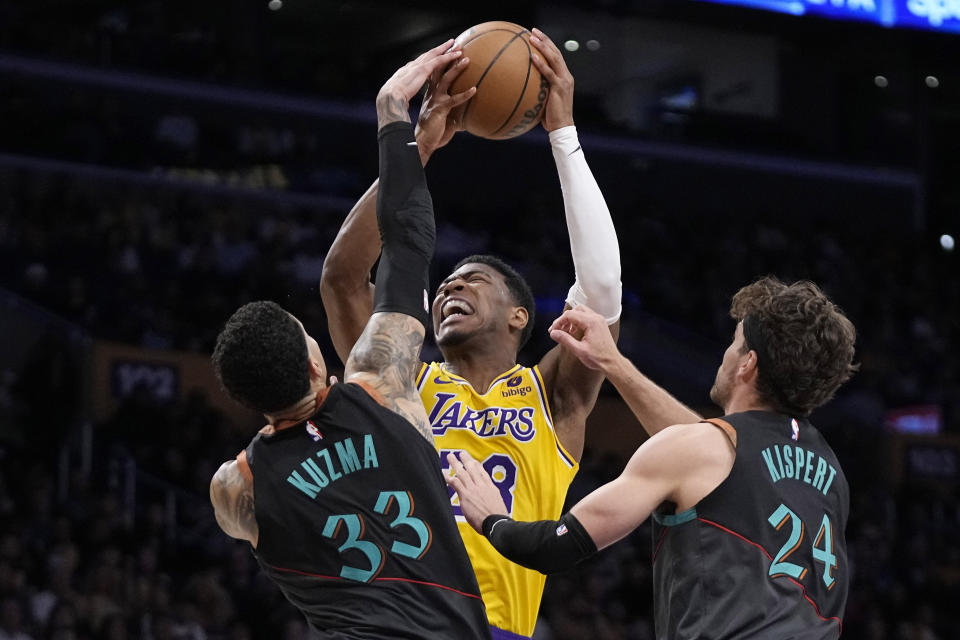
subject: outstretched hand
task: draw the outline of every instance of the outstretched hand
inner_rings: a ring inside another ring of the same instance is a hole
[[[542,125],[547,132],[574,124],[573,111],[574,78],[567,67],[560,50],[547,35],[538,29],[534,27],[530,41],[537,51],[533,56],[533,63],[551,86],[543,114]]]
[[[507,515],[508,512],[500,492],[482,465],[465,451],[460,451],[459,458],[453,453],[447,453],[447,460],[454,475],[444,475],[447,484],[458,493],[461,509],[467,521],[477,532],[482,534],[482,522],[490,515]]]
[[[572,352],[588,368],[604,372],[616,361],[620,354],[605,319],[599,314],[584,305],[578,305],[574,308],[567,310],[553,322],[549,329],[550,337],[555,341]]]
[[[460,93],[450,94],[449,90],[454,80],[465,70],[469,63],[469,57],[462,57],[447,68],[437,70],[432,76],[422,105],[417,124],[416,135],[419,150],[424,163],[435,150],[446,145],[458,131],[463,130],[463,115],[465,104],[476,92],[476,87],[471,87]]]
[[[395,121],[409,121],[409,102],[420,90],[431,74],[443,68],[462,55],[462,49],[452,48],[453,40],[451,39],[438,46],[425,52],[396,71],[380,89],[376,101],[379,127]]]

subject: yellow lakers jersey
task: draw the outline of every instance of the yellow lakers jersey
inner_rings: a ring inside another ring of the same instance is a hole
[[[446,452],[466,450],[485,467],[499,488],[510,515],[519,521],[559,519],[568,488],[578,469],[578,463],[566,452],[556,436],[542,378],[537,367],[529,368],[517,365],[497,377],[485,392],[477,391],[464,379],[446,370],[442,363],[423,364],[416,383],[431,424],[444,472],[449,473]],[[466,522],[451,488],[451,504],[478,580],[490,624],[498,628],[528,637],[533,634],[546,576],[515,564],[500,555],[484,537],[476,533]]]

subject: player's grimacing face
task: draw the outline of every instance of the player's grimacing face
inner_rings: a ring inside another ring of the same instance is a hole
[[[512,301],[502,275],[493,268],[481,263],[468,263],[463,265],[442,281],[436,292],[432,308],[433,324],[437,342],[440,346],[458,344],[481,330],[501,327],[505,332],[509,329],[506,320]]]

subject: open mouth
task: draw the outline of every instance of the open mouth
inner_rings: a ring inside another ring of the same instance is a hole
[[[461,299],[451,298],[443,303],[441,307],[441,325],[461,319],[474,313],[473,307],[467,302]]]

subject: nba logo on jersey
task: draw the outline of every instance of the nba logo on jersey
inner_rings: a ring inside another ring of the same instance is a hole
[[[556,530],[556,534],[558,537],[566,534],[568,530],[565,524],[561,524]]]
[[[305,428],[308,434],[312,438],[314,442],[318,442],[324,438],[316,426],[312,421],[307,421]]]
[[[799,424],[795,419],[791,419],[792,434],[791,439],[798,442],[799,436]]]
[[[428,313],[429,313],[429,309],[428,294],[426,289],[424,289],[423,292],[423,303],[424,311]]]

